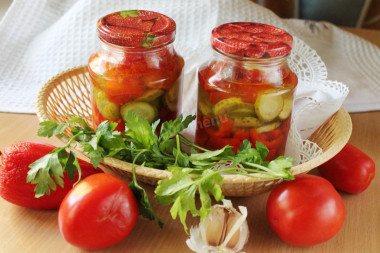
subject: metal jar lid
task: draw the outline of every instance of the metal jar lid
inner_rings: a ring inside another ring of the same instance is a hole
[[[160,13],[143,10],[125,10],[106,15],[97,21],[98,34],[100,38],[109,43],[115,45],[125,47],[139,48],[156,47],[173,41],[175,37],[176,27],[174,20]]]
[[[236,22],[234,23],[228,23],[220,25],[212,30],[211,43],[216,49],[225,53],[243,57],[247,57],[259,59],[262,58],[270,58],[283,56],[289,54],[292,48],[293,38],[290,34],[283,30],[274,26],[265,24],[248,22]]]

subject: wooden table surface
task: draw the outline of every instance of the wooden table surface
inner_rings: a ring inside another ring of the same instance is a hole
[[[342,229],[336,236],[327,242],[311,247],[301,248],[288,245],[280,240],[271,230],[266,220],[265,213],[265,205],[269,192],[254,197],[232,198],[234,205],[244,205],[248,207],[248,222],[250,230],[250,238],[244,250],[248,252],[361,252],[366,253],[373,252],[380,252],[380,201],[379,197],[380,187],[380,175],[377,175],[371,185],[365,192],[355,195],[341,193],[347,210],[346,220]],[[59,231],[57,221],[57,210],[36,210],[24,208],[11,204],[0,198],[0,252],[85,252],[82,250],[74,247],[65,242]],[[169,207],[153,205],[158,214],[166,223],[164,229],[160,229],[155,222],[151,222],[141,218],[132,232],[123,242],[98,252],[135,252],[139,253],[150,252],[191,252],[184,243],[188,237],[183,230],[179,220],[172,221],[169,212]],[[57,138],[46,139],[37,136],[38,122],[36,115],[0,113],[0,150],[17,141],[25,140],[42,141],[57,145],[63,145]],[[353,131],[349,142],[362,150],[374,159],[376,166],[380,169],[380,153],[379,149],[380,129],[380,111],[375,112],[357,113],[351,114],[353,125]],[[380,46],[380,31],[357,29],[346,29],[352,32]],[[153,187],[146,185],[144,185],[152,198]],[[197,223],[199,219],[189,219],[191,225]]]

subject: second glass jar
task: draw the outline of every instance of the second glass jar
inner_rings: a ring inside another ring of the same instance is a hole
[[[180,107],[180,100],[179,96],[182,83],[182,71],[184,64],[183,58],[177,54],[173,46],[176,28],[175,22],[167,16],[155,12],[140,10],[127,10],[110,14],[100,19],[97,24],[98,34],[100,41],[100,46],[97,52],[90,57],[88,66],[92,85],[92,99],[93,121],[95,127],[105,120],[118,122],[117,130],[123,131],[125,127],[124,120],[127,111],[131,111],[147,120],[151,123],[158,119],[165,121],[175,119]]]
[[[245,22],[223,24],[213,29],[211,40],[214,51],[214,57],[206,64],[201,67],[198,74],[199,83],[198,92],[196,143],[201,146],[212,150],[221,148],[227,145],[232,146],[235,153],[245,138],[255,144],[257,140],[263,143],[270,149],[266,160],[271,160],[278,156],[283,155],[289,130],[293,103],[293,95],[298,81],[297,77],[289,68],[287,60],[291,50],[293,39],[291,35],[276,27],[264,24]]]

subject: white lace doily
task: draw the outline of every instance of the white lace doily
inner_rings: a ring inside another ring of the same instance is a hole
[[[319,109],[318,114],[322,113],[324,118],[331,116],[344,100],[346,89],[342,88],[333,89],[326,89],[329,85],[343,87],[343,84],[336,82],[325,82],[327,75],[326,66],[316,52],[305,43],[297,38],[299,32],[293,23],[281,19],[267,9],[248,0],[175,0],[162,0],[158,1],[150,0],[120,0],[98,1],[76,0],[36,0],[32,1],[20,0],[14,0],[10,8],[0,24],[0,50],[2,54],[0,65],[0,88],[1,92],[0,111],[6,112],[29,113],[35,113],[34,102],[39,89],[49,78],[66,69],[76,66],[86,64],[90,55],[95,52],[98,45],[96,33],[96,21],[102,16],[115,11],[130,9],[144,9],[158,11],[171,17],[177,22],[177,34],[175,44],[176,49],[185,59],[184,97],[183,110],[184,114],[195,113],[197,82],[196,74],[199,66],[207,59],[211,52],[210,43],[210,33],[213,27],[227,22],[246,21],[266,23],[288,30],[295,38],[293,52],[290,58],[290,66],[298,76],[300,80],[299,91],[304,87],[315,88],[315,95],[309,94],[307,96],[314,98],[314,109]],[[291,147],[297,147],[298,152],[305,152],[310,159],[318,152],[313,144],[304,145],[299,133],[303,133],[304,128],[316,127],[323,122],[313,121],[314,126],[303,126],[304,119],[295,116],[289,143],[294,143]],[[328,96],[315,96],[325,92],[333,92],[341,98],[333,101],[334,105],[321,106]],[[188,131],[194,131],[195,124]],[[323,83],[328,85],[313,85]]]

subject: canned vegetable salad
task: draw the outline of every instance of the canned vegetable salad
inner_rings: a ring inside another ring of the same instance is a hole
[[[118,122],[117,130],[125,130],[124,117],[127,111],[131,111],[144,118],[151,123],[158,119],[165,121],[175,119],[178,113],[180,99],[179,94],[182,83],[182,72],[184,64],[183,58],[177,54],[173,46],[173,42],[175,38],[176,26],[174,20],[160,13],[143,10],[126,10],[109,14],[99,19],[97,23],[97,28],[100,44],[98,50],[90,57],[88,65],[91,81],[93,121],[95,127],[105,120]]]
[[[287,60],[292,48],[293,40],[292,36],[282,29],[265,24],[246,22],[237,22],[220,25],[212,30],[211,42],[214,53],[212,59],[201,67],[198,74],[199,85],[198,94],[196,144],[209,149],[218,149],[228,145],[233,146],[235,152],[246,138],[254,144],[259,141],[265,144],[269,150],[267,160],[283,155],[289,130],[293,103],[293,95],[298,81],[297,77],[288,66]]]

